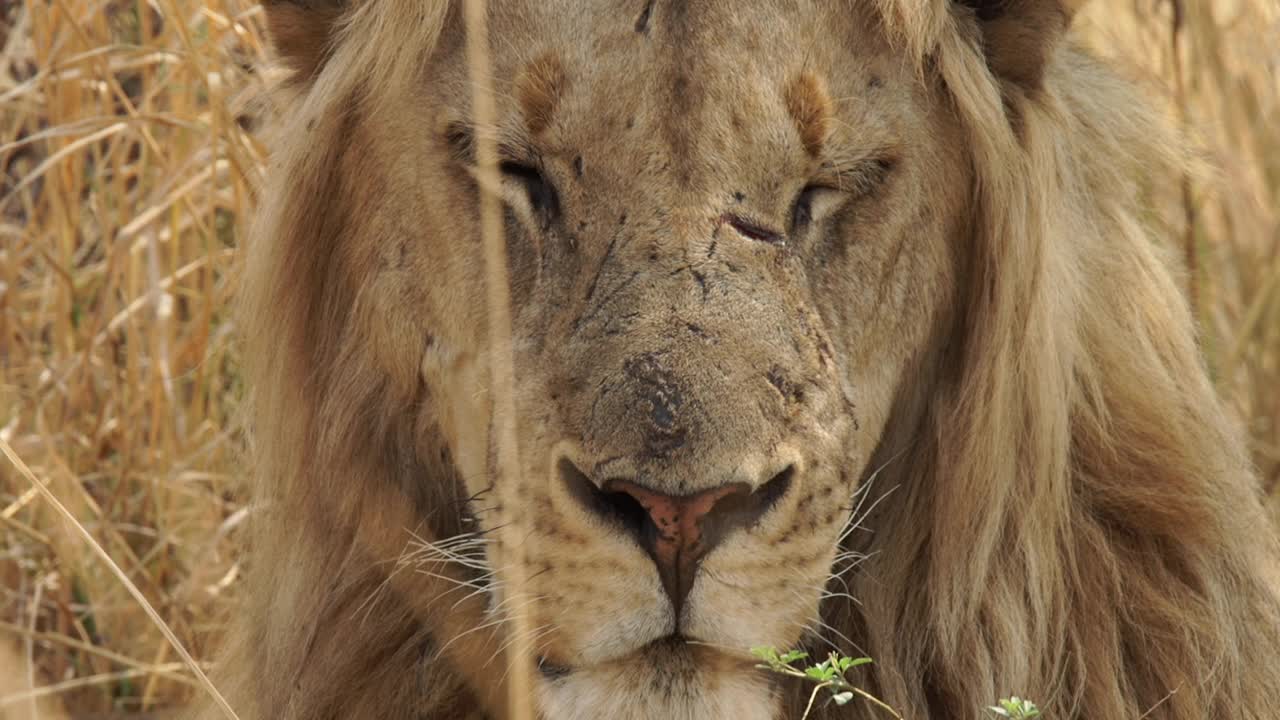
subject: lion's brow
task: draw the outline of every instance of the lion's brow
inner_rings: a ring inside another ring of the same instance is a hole
[[[785,102],[806,151],[812,157],[819,157],[831,130],[831,121],[833,114],[832,103],[823,78],[811,72],[806,71],[797,75],[787,86],[784,93]]]
[[[475,137],[482,132],[496,141],[500,160],[532,164],[536,162],[537,150],[528,136],[520,127],[490,126],[481,126],[468,121],[456,120],[447,125],[444,135],[450,151],[456,161],[468,165],[475,164]]]
[[[567,84],[566,73],[558,55],[548,52],[529,63],[520,71],[515,81],[514,94],[519,104],[529,132],[535,136],[546,130],[551,124],[557,107]]]

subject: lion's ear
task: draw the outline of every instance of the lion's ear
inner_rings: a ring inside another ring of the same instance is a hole
[[[993,73],[1002,79],[1015,84],[1030,92],[1034,92],[1040,88],[1047,62],[1065,33],[1081,0],[955,0],[957,4],[972,10],[981,29],[983,46]]]
[[[269,34],[280,58],[294,71],[297,78],[303,81],[309,80],[319,73],[331,49],[331,43],[334,29],[346,6],[346,0],[263,0]]]

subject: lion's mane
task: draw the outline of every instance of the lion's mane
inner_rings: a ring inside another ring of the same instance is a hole
[[[887,438],[874,462],[877,488],[897,488],[866,522],[877,532],[851,549],[871,557],[847,582],[858,603],[828,599],[823,619],[875,658],[874,691],[908,718],[972,717],[999,696],[1016,693],[1036,698],[1056,718],[1269,718],[1280,701],[1280,612],[1272,571],[1278,559],[1239,432],[1220,407],[1198,354],[1192,317],[1143,218],[1138,179],[1183,171],[1182,146],[1131,86],[1069,44],[1048,54],[1043,84],[1035,90],[997,79],[984,58],[971,21],[945,1],[877,0],[884,24],[923,75],[945,85],[968,137],[975,177],[972,236],[958,255],[965,287],[938,384],[914,437]],[[285,85],[270,174],[249,244],[241,312],[252,391],[256,494],[247,603],[223,678],[246,717],[466,717],[473,707],[494,707],[498,684],[475,667],[491,653],[484,630],[446,649],[432,643],[425,627],[478,622],[477,608],[416,606],[432,588],[401,588],[370,613],[364,603],[381,584],[401,580],[385,562],[403,526],[446,536],[457,529],[455,485],[441,447],[422,447],[431,429],[414,427],[417,359],[390,375],[371,361],[365,348],[392,333],[362,300],[373,253],[343,245],[344,218],[362,210],[345,199],[365,160],[348,150],[345,130],[356,117],[377,117],[379,98],[406,88],[446,19],[445,3],[390,0],[358,5],[342,23],[331,56],[309,81]]]

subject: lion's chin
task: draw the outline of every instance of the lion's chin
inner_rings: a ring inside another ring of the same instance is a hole
[[[626,658],[592,667],[578,668],[562,676],[542,683],[540,690],[541,715],[548,720],[568,720],[608,718],[612,720],[648,720],[655,717],[670,720],[718,720],[724,718],[739,720],[776,720],[780,704],[768,678],[741,662],[707,649],[660,641]]]

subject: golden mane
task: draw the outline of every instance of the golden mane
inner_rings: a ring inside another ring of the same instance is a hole
[[[1138,191],[1141,177],[1183,171],[1182,147],[1158,114],[1135,99],[1141,94],[1079,50],[1064,46],[1049,61],[1042,92],[1027,93],[993,79],[969,30],[944,5],[882,1],[886,22],[949,89],[969,136],[978,181],[974,201],[978,208],[963,325],[947,370],[955,375],[951,393],[934,404],[925,452],[889,466],[880,482],[903,487],[872,525],[892,529],[867,548],[877,554],[853,593],[863,602],[861,625],[881,670],[885,693],[908,716],[926,716],[929,707],[977,708],[983,699],[1013,692],[1036,693],[1061,717],[1133,718],[1158,705],[1157,717],[1202,718],[1221,712],[1263,718],[1279,696],[1280,618],[1271,570],[1278,558],[1239,431],[1224,415],[1201,361],[1191,316],[1145,223]]]
[[[1054,717],[1137,718],[1156,706],[1152,718],[1269,717],[1280,696],[1280,608],[1271,571],[1278,558],[1238,433],[1221,408],[1200,361],[1191,316],[1144,221],[1136,177],[1182,170],[1185,154],[1160,115],[1134,100],[1136,91],[1078,50],[1064,45],[1049,58],[1042,88],[1030,89],[997,80],[983,57],[972,18],[943,1],[877,0],[885,26],[929,81],[943,83],[968,134],[975,177],[973,235],[961,262],[961,319],[918,436],[886,438],[876,459],[877,488],[897,487],[893,503],[881,503],[866,524],[881,531],[851,549],[871,557],[848,582],[859,603],[827,600],[823,619],[875,658],[876,693],[908,718],[973,716],[997,697],[1015,692],[1037,699]],[[311,82],[280,88],[285,115],[275,129],[272,171],[248,246],[241,312],[250,382],[256,489],[248,602],[222,676],[244,717],[467,717],[475,704],[496,709],[501,683],[471,681],[501,641],[481,631],[448,648],[434,647],[413,622],[429,612],[460,629],[481,616],[474,603],[442,609],[409,600],[439,595],[411,585],[448,581],[402,577],[380,563],[400,551],[396,531],[432,516],[430,532],[450,533],[457,500],[445,479],[427,492],[408,480],[448,471],[417,460],[412,414],[418,366],[378,367],[366,349],[393,334],[361,299],[374,261],[339,242],[350,184],[365,160],[346,150],[352,117],[377,117],[380,98],[408,87],[451,10],[446,2],[388,0],[358,4],[341,23],[330,57]],[[365,600],[386,581],[397,588],[369,620]],[[387,668],[412,667],[423,658],[440,657],[412,684]],[[427,698],[407,696],[407,685],[426,687]]]

